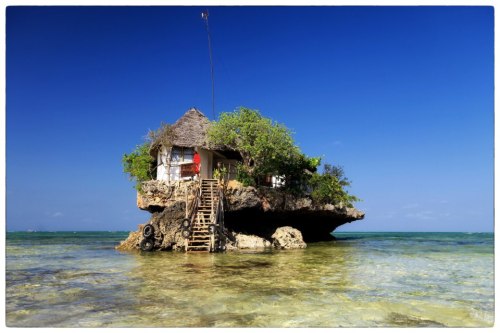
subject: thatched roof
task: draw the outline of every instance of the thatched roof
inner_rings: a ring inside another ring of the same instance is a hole
[[[208,118],[195,108],[191,108],[179,119],[172,125],[164,124],[158,131],[152,132],[153,140],[151,144],[151,152],[153,156],[157,149],[162,145],[185,147],[199,147],[208,148],[207,135],[208,130],[211,124]]]
[[[208,131],[211,125],[211,123],[205,115],[195,108],[191,108],[180,118],[172,125],[164,124],[156,131],[150,131],[150,138],[152,139],[150,147],[150,155],[155,157],[161,146],[165,145],[169,146],[188,147],[200,147],[209,150],[217,151],[220,153],[224,153],[229,158],[234,155],[235,150],[224,145],[215,145],[208,142]]]
[[[191,108],[179,119],[173,124],[172,128],[174,135],[174,139],[172,143],[174,146],[187,147],[207,147],[207,140],[206,138],[208,130],[211,124],[209,120],[205,115],[195,108]]]

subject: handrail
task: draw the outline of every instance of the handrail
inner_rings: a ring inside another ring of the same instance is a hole
[[[222,238],[224,235],[224,206],[223,201],[224,197],[224,193],[219,183],[218,190],[218,199],[216,216],[215,221],[218,227],[217,229],[218,231],[218,239],[219,247],[223,246],[222,245]]]
[[[194,197],[192,201],[191,202],[190,209],[188,209],[188,213],[186,218],[190,221],[190,226],[193,222],[196,216],[196,212],[198,208],[199,202],[201,195],[201,181],[198,181],[198,184],[194,187],[192,191],[194,195]]]
[[[210,200],[210,217],[209,222],[213,227],[215,232],[210,233],[209,247],[211,252],[220,250],[224,250],[225,240],[224,215],[224,189],[220,181],[215,182],[211,181],[205,184],[205,191],[202,185],[204,181],[200,181],[193,189],[193,192],[196,193],[195,197],[190,203],[188,216],[190,229],[196,224],[197,212],[202,202],[202,192],[205,196],[205,200]],[[188,241],[186,238],[186,251],[188,247]]]
[[[214,214],[214,210],[213,193],[213,183],[210,183],[210,193],[211,209],[211,216],[215,215]]]

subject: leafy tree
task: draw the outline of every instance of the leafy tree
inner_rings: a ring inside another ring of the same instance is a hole
[[[315,157],[311,158],[301,153],[299,153],[289,157],[289,158],[282,160],[278,168],[279,172],[278,175],[283,175],[285,178],[285,189],[295,194],[304,194],[308,189],[307,185],[314,172],[316,172],[318,166],[320,165],[321,159]]]
[[[343,204],[349,207],[353,207],[354,202],[360,201],[360,199],[348,193],[345,187],[349,187],[351,183],[345,176],[344,171],[342,167],[325,164],[323,174],[315,173],[311,177],[309,182],[311,189],[311,197],[316,203],[323,204]]]
[[[150,142],[145,143],[136,147],[132,153],[128,154],[124,154],[122,158],[122,163],[124,168],[124,172],[128,173],[131,180],[135,180],[136,182],[135,188],[139,191],[141,190],[141,182],[153,179],[153,175],[152,168],[154,160],[150,155]]]
[[[269,173],[278,174],[285,174],[287,165],[283,161],[298,159],[302,155],[298,147],[294,145],[291,131],[283,125],[264,117],[256,110],[241,107],[234,112],[226,113],[221,114],[218,122],[214,122],[209,131],[209,141],[216,145],[223,145],[233,149],[239,152],[243,161],[239,173],[245,178],[249,177],[255,181]]]
[[[224,146],[239,152],[242,158],[242,163],[238,165],[237,173],[238,179],[246,186],[255,186],[265,177],[270,174],[283,177],[285,181],[284,189],[299,195],[310,194],[314,202],[321,204],[343,204],[351,208],[354,202],[360,201],[357,197],[349,194],[345,188],[350,186],[350,181],[346,178],[342,168],[326,164],[322,174],[317,173],[317,169],[321,162],[321,158],[307,157],[294,143],[291,131],[283,125],[264,117],[256,110],[241,107],[234,112],[220,114],[219,122],[213,122],[208,133],[209,143],[216,146]],[[147,142],[137,147],[132,153],[123,155],[122,161],[125,172],[129,174],[129,178],[136,181],[135,188],[141,192],[141,182],[153,179],[154,161],[150,154],[151,150],[157,149],[161,146],[171,146],[176,136],[171,125],[163,124],[158,130],[149,132]]]

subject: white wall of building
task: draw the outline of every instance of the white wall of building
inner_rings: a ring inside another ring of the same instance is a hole
[[[158,150],[157,161],[157,175],[156,179],[159,180],[168,181],[167,164],[168,159],[169,161],[169,155],[168,151],[165,146]]]
[[[193,148],[172,147],[171,155],[166,147],[162,147],[158,152],[157,161],[157,175],[156,179],[166,181],[176,181],[181,179],[180,174],[180,165],[185,164],[193,163],[193,156],[194,152]],[[169,169],[168,162],[170,159],[170,167]]]

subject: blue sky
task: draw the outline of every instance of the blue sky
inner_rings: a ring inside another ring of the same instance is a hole
[[[216,113],[235,110],[239,105],[257,109],[263,114],[285,124],[295,132],[295,140],[307,155],[323,157],[324,162],[341,165],[352,182],[351,193],[363,199],[356,207],[366,212],[365,220],[342,226],[338,231],[493,231],[493,150],[494,84],[493,7],[209,7],[215,72]],[[6,162],[7,230],[134,230],[148,219],[149,213],[136,209],[134,187],[122,171],[121,157],[141,142],[149,129],[156,129],[162,121],[172,123],[191,107],[197,107],[212,120],[210,71],[206,30],[200,16],[204,7],[8,7],[6,25],[6,106]]]

